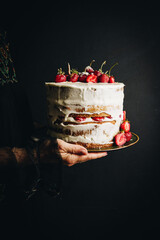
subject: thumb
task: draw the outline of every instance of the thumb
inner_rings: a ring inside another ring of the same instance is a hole
[[[73,144],[69,144],[68,147],[68,152],[72,154],[84,155],[88,154],[88,152],[86,148],[80,145]]]
[[[88,154],[88,152],[86,148],[80,145],[79,145],[68,143],[60,139],[57,139],[58,144],[65,152],[73,154],[84,155]]]

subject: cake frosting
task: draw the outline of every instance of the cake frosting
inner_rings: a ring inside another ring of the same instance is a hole
[[[74,82],[76,83],[68,82],[62,82],[58,83],[52,82],[45,82],[47,98],[48,108],[48,114],[50,130],[49,134],[58,138],[62,139],[67,142],[81,144],[89,148],[90,147],[98,146],[101,147],[106,146],[113,143],[113,139],[115,135],[119,132],[120,126],[123,120],[123,112],[124,90],[124,84],[118,82],[110,84],[111,83],[88,83]]]

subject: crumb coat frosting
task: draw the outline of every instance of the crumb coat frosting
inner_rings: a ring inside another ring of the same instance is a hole
[[[124,83],[82,83],[78,82],[74,83],[69,82],[57,83],[53,83],[45,82],[47,98],[48,108],[49,124],[53,129],[51,135],[62,139],[68,142],[75,142],[90,143],[105,144],[113,140],[113,137],[118,133],[120,125],[123,119],[123,112],[124,90]],[[85,114],[89,114],[94,113],[98,114],[103,112],[109,114],[115,122],[115,124],[111,123],[111,119],[106,117],[103,119],[101,124],[96,123],[92,118],[88,117],[82,122],[87,124],[81,124],[81,122],[78,122],[72,117],[70,117],[70,114],[79,114],[77,113]],[[58,123],[56,121],[61,118],[63,121]],[[79,131],[84,132],[84,134],[79,135]],[[67,134],[67,129],[68,131],[71,134]],[[65,121],[67,123],[65,126]],[[77,122],[77,124],[72,124]]]

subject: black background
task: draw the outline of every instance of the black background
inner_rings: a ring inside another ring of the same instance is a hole
[[[74,67],[81,71],[89,64],[92,59],[96,60],[93,66],[98,69],[105,59],[109,67],[118,62],[118,66],[113,70],[116,80],[125,84],[125,97],[124,108],[127,112],[127,117],[131,123],[131,130],[139,135],[140,140],[136,145],[124,150],[109,152],[107,157],[71,167],[63,167],[63,193],[62,200],[57,200],[50,198],[43,194],[25,205],[21,206],[24,210],[19,214],[16,208],[10,209],[11,213],[10,223],[14,222],[15,214],[26,221],[18,221],[19,227],[23,233],[35,235],[39,232],[44,237],[54,236],[55,232],[59,231],[59,238],[63,232],[68,236],[77,238],[81,236],[85,237],[88,232],[90,237],[96,236],[98,240],[110,235],[117,235],[123,237],[127,235],[129,239],[135,234],[140,239],[149,234],[153,237],[159,230],[159,188],[160,181],[159,172],[160,168],[159,159],[159,121],[160,117],[159,100],[160,87],[159,78],[159,19],[158,6],[151,4],[136,5],[131,2],[127,5],[104,2],[82,2],[62,3],[52,5],[38,3],[30,5],[26,4],[6,6],[1,15],[1,23],[8,32],[11,50],[15,65],[18,80],[24,83],[33,113],[34,120],[46,124],[46,103],[44,82],[53,80],[58,68],[62,67],[66,72],[68,62]],[[38,223],[32,227],[33,222]]]

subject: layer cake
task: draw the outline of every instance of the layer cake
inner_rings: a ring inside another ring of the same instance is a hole
[[[113,140],[115,135],[119,132],[121,124],[123,120],[123,112],[124,90],[124,84],[116,82],[111,84],[112,83],[88,83],[74,82],[45,82],[46,89],[48,109],[49,127],[50,125],[49,135],[59,138],[67,142],[72,143],[80,144],[88,148],[101,148],[109,146],[113,144]]]

